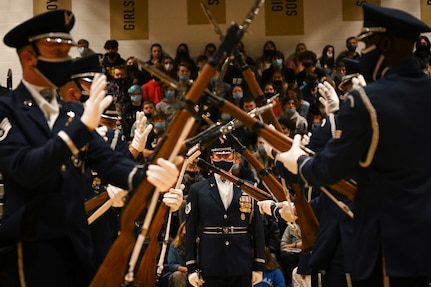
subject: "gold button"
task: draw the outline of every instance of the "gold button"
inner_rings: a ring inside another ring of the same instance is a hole
[[[229,241],[225,241],[225,245],[227,246],[231,243]]]

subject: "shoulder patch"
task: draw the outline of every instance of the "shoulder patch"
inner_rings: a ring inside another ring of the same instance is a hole
[[[191,208],[191,202],[190,202],[188,203],[187,204],[185,208],[185,214],[189,214],[191,211],[192,206]]]
[[[5,118],[1,121],[0,126],[0,141],[4,140],[7,136],[7,135],[11,128],[12,127],[10,122],[9,122],[8,118]]]

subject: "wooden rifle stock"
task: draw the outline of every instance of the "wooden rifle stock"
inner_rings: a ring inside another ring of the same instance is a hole
[[[235,58],[241,68],[243,76],[249,88],[252,95],[255,100],[257,106],[262,106],[267,104],[266,98],[258,82],[257,81],[255,76],[249,65],[243,59],[238,48],[235,53]],[[268,110],[261,115],[264,122],[268,124],[272,124],[275,128],[277,130],[281,132],[282,130],[281,126],[272,110]]]
[[[91,213],[93,211],[98,208],[102,205],[108,200],[110,199],[109,195],[108,195],[107,191],[104,191],[91,198],[85,202],[85,208],[87,215]]]
[[[302,242],[302,249],[305,251],[309,251],[312,249],[316,236],[319,224],[314,212],[306,198],[304,193],[297,183],[292,184],[295,192],[295,197],[294,201],[299,222],[301,232]]]
[[[222,169],[216,167],[212,165],[204,160],[200,158],[196,160],[197,165],[204,170],[211,171],[218,174],[222,177],[230,181],[234,184],[239,186],[244,192],[248,194],[255,199],[259,201],[262,200],[267,200],[272,199],[272,195],[266,192],[250,183],[235,176]]]
[[[240,121],[246,126],[250,128],[256,132],[266,140],[276,149],[283,152],[289,150],[292,144],[292,139],[286,136],[282,133],[276,130],[272,129],[268,126],[254,118],[250,116],[242,110],[223,98],[218,97],[212,94],[210,94],[208,99],[219,107],[223,111],[228,113]],[[356,192],[356,185],[352,182],[348,180],[344,179],[330,186],[334,190],[345,195],[352,200]],[[313,153],[310,150],[309,153]]]

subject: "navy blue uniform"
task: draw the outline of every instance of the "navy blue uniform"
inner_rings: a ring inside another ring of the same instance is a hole
[[[187,219],[185,243],[186,251],[186,262],[189,274],[202,269],[203,280],[208,281],[210,277],[229,278],[227,277],[242,276],[248,278],[242,283],[249,287],[251,283],[252,271],[264,271],[264,250],[265,246],[262,219],[257,203],[248,195],[240,190],[237,186],[233,186],[234,194],[230,205],[226,211],[221,199],[214,175],[205,180],[194,184],[190,188],[187,199],[186,211]],[[199,244],[195,241],[200,237]]]
[[[111,184],[129,190],[143,179],[143,170],[135,171],[136,163],[111,150],[108,144],[95,132],[91,132],[79,119],[83,109],[80,103],[67,103],[58,98],[59,106],[59,114],[51,132],[44,115],[22,82],[15,91],[0,97],[0,168],[5,184],[5,198],[4,215],[0,229],[0,249],[4,255],[0,261],[6,268],[0,270],[16,276],[17,268],[17,248],[23,252],[24,275],[32,280],[26,280],[27,286],[87,286],[94,272],[92,258],[92,245],[82,192],[89,185],[82,173],[87,166],[96,170],[102,179],[108,179]],[[7,286],[14,286],[14,279],[10,279],[10,284],[2,282]]]
[[[337,138],[329,141],[323,150],[313,157],[300,157],[298,161],[300,177],[313,186],[326,186],[334,183],[346,176],[354,168],[359,166],[358,189],[354,204],[355,215],[354,226],[352,279],[363,279],[370,276],[378,259],[384,257],[388,276],[395,277],[406,277],[431,276],[430,258],[431,224],[431,170],[429,166],[431,159],[431,152],[428,141],[431,137],[431,132],[427,126],[431,120],[429,92],[431,88],[431,78],[422,72],[418,64],[413,60],[407,60],[395,64],[386,70],[382,78],[366,86],[362,95],[358,90],[354,90],[341,105],[337,118]]]

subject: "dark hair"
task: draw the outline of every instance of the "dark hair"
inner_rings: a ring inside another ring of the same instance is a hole
[[[104,49],[117,49],[119,46],[119,44],[117,40],[107,40],[104,45]]]
[[[303,61],[305,59],[310,59],[314,62],[312,63],[315,64],[317,63],[317,55],[313,52],[309,50],[307,50],[305,51],[299,55],[298,59],[300,60],[298,61]]]
[[[270,270],[274,270],[278,268],[281,270],[281,268],[279,264],[276,260],[272,255],[269,248],[267,247],[265,247],[265,269]]]

